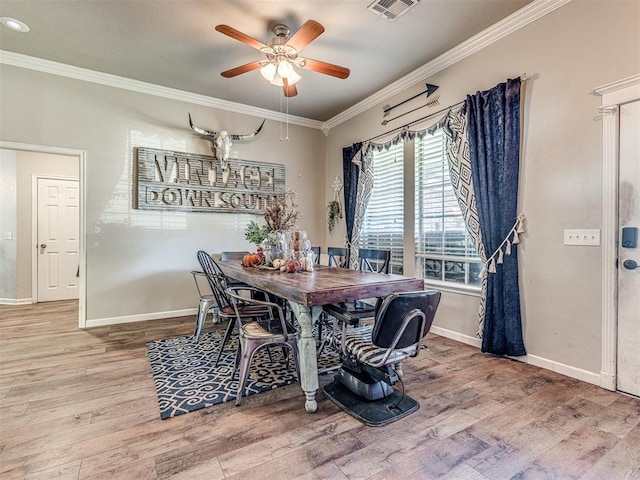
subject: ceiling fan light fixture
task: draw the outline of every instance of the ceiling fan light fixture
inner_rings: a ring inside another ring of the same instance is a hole
[[[260,68],[260,72],[265,79],[266,80],[270,82],[272,82],[273,81],[277,71],[277,66],[273,63],[267,63],[267,64]]]
[[[289,86],[295,85],[301,78],[301,76],[294,70],[292,70],[292,73],[287,77],[287,81]]]
[[[294,71],[292,64],[287,60],[280,60],[277,67],[277,72],[280,77],[284,78],[288,78]]]
[[[284,82],[282,77],[277,73],[273,76],[275,77],[269,82],[273,85],[280,86],[278,87],[282,87],[284,86]]]

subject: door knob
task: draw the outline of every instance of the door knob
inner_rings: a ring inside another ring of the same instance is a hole
[[[628,270],[633,270],[639,267],[636,261],[629,259],[630,260],[625,260],[623,263],[623,267]]]
[[[43,244],[40,244],[40,248],[42,248],[42,249],[46,248],[47,245],[45,243],[41,243]]]

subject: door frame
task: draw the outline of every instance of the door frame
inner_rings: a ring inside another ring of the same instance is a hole
[[[38,263],[40,259],[38,245],[39,241],[38,236],[39,202],[39,198],[38,180],[43,179],[77,181],[79,186],[79,178],[64,176],[41,174],[32,174],[32,191],[31,200],[32,210],[31,214],[32,226],[32,260],[31,264],[32,270],[31,274],[32,284],[32,299],[33,303],[39,302],[38,293]],[[80,290],[80,276],[78,279],[78,287]],[[81,240],[80,232],[78,232],[78,239]]]
[[[79,328],[86,328],[86,159],[87,155],[85,150],[51,146],[31,144],[7,141],[0,140],[0,148],[13,150],[74,156],[78,159],[79,167],[79,175],[77,179],[79,182],[79,265],[80,273],[78,281],[79,286],[78,315],[78,320]],[[43,177],[54,178],[51,176],[41,175]],[[33,289],[33,275],[32,277],[32,291]]]
[[[603,131],[603,208],[601,241],[602,245],[602,355],[600,379],[600,386],[606,389],[615,391],[617,387],[617,285],[618,270],[616,264],[617,256],[618,228],[619,134],[619,106],[640,99],[640,74],[595,88],[594,94],[601,96],[600,112],[602,113]]]

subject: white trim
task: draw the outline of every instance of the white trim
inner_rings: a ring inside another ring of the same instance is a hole
[[[78,177],[80,190],[79,225],[80,232],[79,237],[79,265],[80,269],[79,286],[79,299],[78,304],[79,314],[79,328],[86,328],[86,151],[62,147],[30,144],[0,140],[0,148],[62,155],[74,156],[78,158],[79,166],[79,173]]]
[[[515,360],[559,373],[563,375],[597,385],[601,385],[601,375],[554,361],[541,357],[529,354],[521,357],[507,357]],[[482,345],[482,340],[475,337],[466,335],[440,327],[432,326],[430,332],[480,349]],[[428,336],[426,343],[428,347]]]
[[[446,292],[471,296],[480,297],[481,293],[480,287],[472,286],[468,285],[458,284],[457,285],[452,282],[439,281],[430,279],[424,279],[425,289],[435,289]]]
[[[572,0],[534,0],[534,1],[493,25],[446,52],[438,57],[342,112],[325,122],[325,129],[330,129],[366,111],[393,96],[439,72],[527,25],[570,2]]]
[[[481,349],[482,344],[482,340],[476,337],[467,335],[440,327],[433,325],[432,326],[429,331],[440,336],[447,338],[457,341],[461,343],[473,346]]]
[[[605,85],[594,89],[593,93],[602,96],[601,103],[601,108],[620,105],[634,100],[635,99],[640,98],[640,73]]]
[[[617,269],[616,265],[617,253],[617,226],[618,214],[617,210],[618,184],[618,155],[619,137],[618,128],[619,122],[618,107],[610,111],[604,112],[602,117],[603,127],[603,193],[601,243],[602,249],[602,330],[601,375],[604,382],[601,387],[611,390],[616,390],[617,321]]]
[[[619,105],[640,99],[640,74],[638,74],[594,89],[594,94],[601,95],[601,104],[603,127],[603,206],[601,239],[602,249],[602,346],[600,386],[610,390],[617,390],[617,269],[616,265],[617,253],[618,219],[618,178],[619,156]]]
[[[600,385],[601,381],[601,375],[595,372],[591,372],[555,361],[529,354],[522,357],[508,357],[519,361],[552,371],[595,385]]]
[[[0,298],[0,305],[19,305],[30,304],[34,303],[32,299],[30,298],[16,299],[4,298]]]
[[[139,314],[116,317],[111,317],[87,320],[86,324],[86,328],[90,328],[120,324],[137,322],[170,318],[196,315],[198,310],[197,308],[189,308],[180,310]]]
[[[247,115],[279,121],[287,121],[291,124],[318,129],[322,129],[323,123],[319,121],[265,109],[171,88],[114,75],[73,66],[7,51],[0,50],[0,64],[5,64],[89,82],[155,96]]]

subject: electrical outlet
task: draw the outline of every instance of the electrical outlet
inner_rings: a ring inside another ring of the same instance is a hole
[[[590,246],[600,246],[600,229],[566,229],[564,232],[564,244],[567,245]]]

